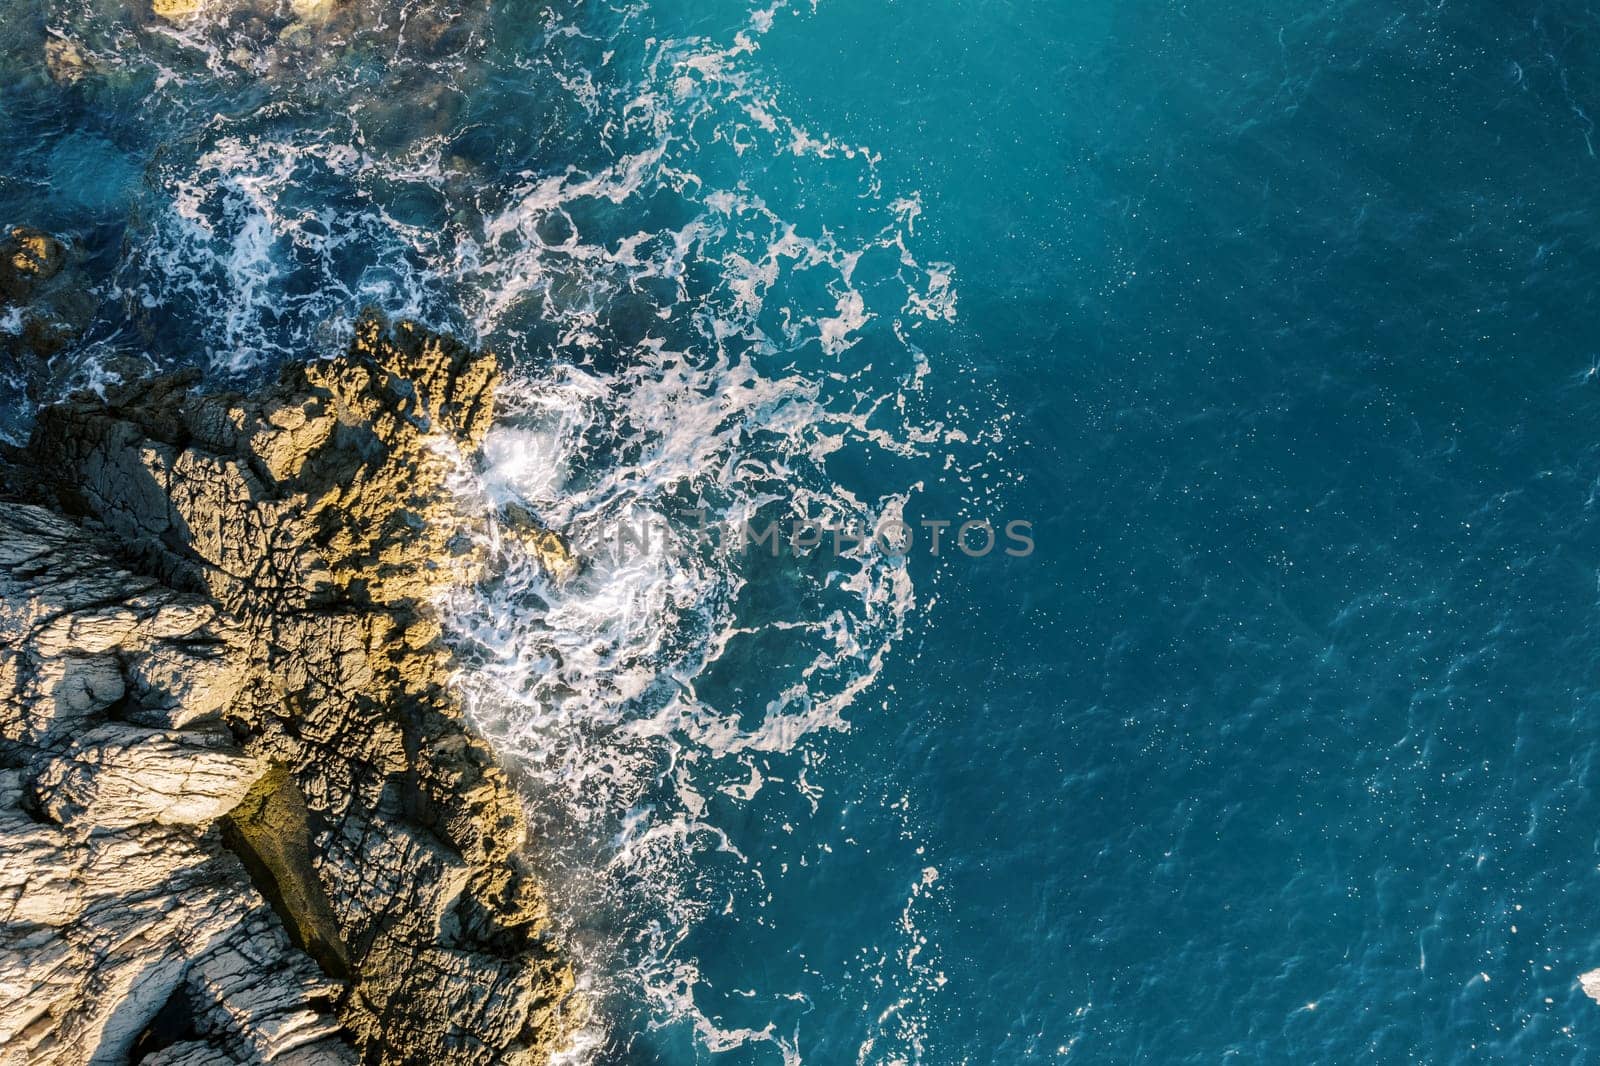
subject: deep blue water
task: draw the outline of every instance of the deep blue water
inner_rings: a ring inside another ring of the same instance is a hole
[[[98,286],[97,323],[57,364],[57,389],[139,362],[200,364],[231,385],[337,339],[363,303],[467,333],[502,352],[514,380],[485,481],[574,533],[699,502],[721,516],[811,514],[1032,522],[1032,556],[792,559],[686,550],[596,565],[574,590],[516,574],[453,605],[475,715],[525,779],[562,917],[599,1009],[585,1058],[596,1063],[1578,1063],[1600,1061],[1600,1011],[1576,982],[1600,962],[1600,824],[1596,626],[1600,602],[1600,349],[1594,339],[1600,236],[1600,13],[1580,3],[817,2],[765,9],[727,0],[469,9],[442,35],[417,29],[449,5],[354,2],[370,21],[282,36],[284,18],[204,20],[181,35],[121,7],[1,0],[0,217],[64,232]],[[48,32],[96,57],[78,80],[49,77],[39,59]],[[15,382],[2,399],[14,435],[32,402]]]

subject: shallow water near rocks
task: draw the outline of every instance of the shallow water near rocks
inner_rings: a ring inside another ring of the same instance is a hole
[[[677,532],[646,551],[594,552],[583,575],[559,585],[514,556],[496,581],[445,602],[473,718],[523,776],[555,902],[598,1010],[574,1060],[594,1063],[1591,1062],[1600,1014],[1576,981],[1600,961],[1600,854],[1594,639],[1600,599],[1595,291],[1596,23],[1582,4],[1004,3],[355,4],[324,22],[240,7],[176,27],[117,3],[0,1],[0,215],[69,236],[100,312],[52,377],[56,390],[149,366],[200,365],[220,388],[340,344],[365,304],[455,331],[502,353],[508,384],[482,468],[460,485],[464,506],[519,503],[581,543],[651,519]],[[1031,521],[1032,556],[740,553],[686,535],[699,508],[712,517]],[[17,438],[40,396],[7,367],[0,428]]]

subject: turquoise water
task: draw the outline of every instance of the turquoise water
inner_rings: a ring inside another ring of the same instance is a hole
[[[363,303],[460,331],[501,351],[511,373],[504,413],[465,502],[515,497],[581,539],[643,515],[681,530],[690,506],[727,518],[1031,521],[1034,554],[770,557],[675,541],[644,554],[597,555],[571,588],[515,571],[447,603],[473,716],[523,776],[560,915],[598,1012],[575,1058],[592,1063],[1589,1062],[1600,1058],[1600,1010],[1576,984],[1600,959],[1595,626],[1600,600],[1596,190],[1600,23],[1583,4],[866,2],[499,5],[358,3],[333,23],[286,29],[287,14],[219,14],[177,31],[120,5],[3,3],[0,216],[66,233],[96,289],[98,318],[30,398],[17,376],[0,399],[13,436],[40,396],[149,363],[203,365],[218,384],[247,383],[290,355],[334,347]],[[42,61],[47,36],[79,46],[86,70],[52,78]]]

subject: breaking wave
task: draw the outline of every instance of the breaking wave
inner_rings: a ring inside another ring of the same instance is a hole
[[[630,1027],[686,1026],[707,1052],[763,1043],[785,1064],[801,1061],[797,1030],[718,1023],[689,943],[701,925],[730,914],[755,917],[788,865],[742,851],[734,824],[762,790],[787,789],[815,816],[829,734],[850,728],[918,602],[904,561],[872,546],[777,557],[695,537],[694,525],[798,518],[861,529],[898,514],[918,488],[904,470],[941,432],[921,408],[929,361],[915,340],[920,327],[956,316],[954,268],[915,255],[916,191],[884,189],[874,153],[792,120],[757,59],[779,18],[808,16],[778,0],[725,36],[675,36],[650,4],[512,11],[456,5],[370,4],[338,17],[296,4],[259,17],[240,6],[179,29],[159,23],[108,29],[85,8],[60,14],[51,30],[88,64],[148,75],[146,112],[183,114],[182,133],[148,162],[101,329],[83,353],[186,352],[222,377],[248,378],[309,350],[333,351],[363,305],[460,333],[501,353],[508,373],[482,468],[462,481],[462,499],[491,513],[514,501],[575,544],[606,545],[619,526],[654,531],[645,549],[587,551],[578,575],[559,581],[497,528],[498,576],[442,605],[464,663],[458,683],[473,719],[524,781],[557,915],[579,954],[599,1019],[573,1060],[614,1052]],[[932,866],[909,891],[901,919],[854,976],[890,990],[861,1062],[917,1061],[927,1001],[943,982],[915,919],[939,885]],[[819,221],[794,208],[803,188],[851,189],[849,210]],[[777,1003],[800,994],[780,986],[750,993]]]
[[[704,976],[683,945],[698,925],[726,912],[759,913],[773,869],[740,849],[726,813],[771,787],[808,791],[807,769],[826,754],[826,732],[848,728],[848,710],[870,688],[916,601],[904,563],[871,548],[778,559],[693,535],[702,511],[720,526],[797,516],[866,529],[903,505],[911,487],[883,496],[844,479],[831,458],[863,447],[890,457],[917,449],[920,430],[909,421],[927,363],[906,337],[915,318],[955,313],[949,267],[920,265],[907,245],[915,201],[884,202],[868,151],[811,134],[791,123],[748,65],[773,14],[764,9],[727,45],[705,39],[659,41],[640,57],[642,74],[621,92],[597,90],[584,59],[563,70],[558,49],[536,53],[591,120],[615,131],[617,157],[602,168],[527,175],[483,213],[481,228],[457,246],[476,330],[512,348],[513,375],[477,490],[490,502],[519,501],[575,542],[599,547],[578,576],[564,584],[516,553],[492,586],[455,599],[448,612],[470,663],[460,682],[476,720],[531,784],[548,874],[603,1004],[645,1000],[651,1025],[687,1024],[707,1051],[768,1042],[785,1063],[799,1062],[798,1035],[774,1024],[726,1026],[698,1001]],[[749,157],[811,159],[824,180],[853,180],[865,191],[864,217],[809,233],[770,205]],[[900,361],[899,390],[864,389],[853,351],[880,318],[873,359]],[[542,367],[516,339],[542,335],[559,357]],[[619,548],[618,528],[644,529],[647,545]]]

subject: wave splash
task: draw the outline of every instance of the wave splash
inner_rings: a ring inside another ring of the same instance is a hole
[[[848,729],[847,711],[869,691],[916,602],[904,564],[868,548],[807,560],[767,558],[733,545],[697,542],[690,511],[723,524],[796,515],[864,528],[903,506],[912,487],[884,496],[844,482],[831,460],[843,452],[915,455],[923,438],[909,418],[928,363],[908,337],[915,320],[955,315],[950,268],[920,265],[908,247],[916,201],[884,202],[870,151],[814,136],[788,120],[750,62],[775,12],[761,9],[727,46],[707,39],[661,40],[639,57],[642,74],[621,92],[596,89],[588,56],[564,68],[560,49],[537,52],[591,121],[603,123],[626,148],[604,168],[527,175],[493,205],[459,256],[475,326],[485,338],[545,336],[561,356],[554,366],[512,375],[505,414],[487,444],[487,466],[471,489],[489,504],[518,501],[578,543],[613,545],[618,527],[672,531],[633,551],[603,550],[565,585],[513,551],[494,586],[450,603],[447,613],[470,662],[460,681],[479,724],[531,783],[553,887],[608,1001],[643,996],[654,1026],[687,1025],[708,1052],[768,1042],[787,1064],[801,1061],[797,1031],[719,1024],[697,998],[706,978],[684,944],[699,924],[732,910],[754,913],[768,896],[769,864],[742,852],[723,811],[775,786],[809,790],[830,730]],[[866,231],[804,230],[763,197],[762,162],[783,158],[813,164],[810,180],[852,180],[864,190]],[[937,990],[934,971],[916,972],[916,947],[907,944],[906,1001],[880,1020],[886,1032],[862,1046],[863,1061],[914,1061],[921,1039],[910,1001]],[[860,384],[899,360],[897,390]],[[872,364],[851,356],[881,318]],[[904,928],[890,933],[916,939],[909,900]],[[781,604],[753,591],[784,587]]]
[[[874,153],[796,123],[759,62],[763,39],[783,17],[806,17],[781,1],[744,12],[724,37],[674,34],[674,14],[641,2],[607,11],[553,5],[537,17],[458,4],[448,34],[407,38],[407,3],[370,5],[361,25],[289,28],[263,42],[222,17],[161,33],[148,52],[161,71],[150,106],[191,107],[187,141],[152,161],[113,293],[140,334],[203,356],[217,374],[247,377],[309,350],[332,350],[364,304],[464,334],[501,352],[509,372],[482,469],[462,476],[462,499],[491,510],[515,501],[576,543],[604,543],[620,525],[670,530],[643,551],[594,553],[574,579],[556,582],[508,536],[496,545],[505,564],[494,582],[441,605],[464,664],[457,682],[476,723],[526,781],[551,893],[605,1017],[689,1030],[708,1052],[766,1043],[787,1064],[801,1061],[798,1029],[718,1023],[701,1002],[708,984],[688,944],[702,924],[729,913],[757,914],[788,867],[740,849],[737,813],[765,790],[790,789],[814,815],[830,733],[849,729],[918,602],[904,562],[867,546],[778,559],[693,537],[691,512],[724,524],[795,517],[863,529],[903,509],[918,487],[906,470],[941,434],[920,411],[929,361],[915,341],[919,328],[956,317],[954,269],[915,256],[916,193],[885,191]],[[925,1012],[943,980],[915,919],[939,887],[933,867],[909,891],[901,920],[856,976],[892,993],[859,1052],[860,1062],[915,1062],[921,1057]],[[297,77],[291,51],[307,38],[316,46],[317,77]],[[824,189],[849,208],[820,220],[802,204]],[[573,1061],[602,1055],[609,1037],[597,1027]],[[800,993],[779,987],[758,992],[776,1005]]]

